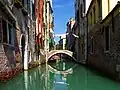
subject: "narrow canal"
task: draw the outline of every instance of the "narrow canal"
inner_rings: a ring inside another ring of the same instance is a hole
[[[48,65],[44,65],[34,69],[28,70],[30,71],[25,71],[25,72],[18,75],[9,81],[5,83],[0,83],[0,90],[120,90],[120,83],[115,82],[111,80],[110,79],[103,76],[94,70],[89,69],[83,66],[77,64],[73,62],[69,62],[61,61],[62,62],[55,63],[51,63]]]

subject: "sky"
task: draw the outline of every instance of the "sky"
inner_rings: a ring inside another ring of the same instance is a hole
[[[66,27],[67,29],[66,25],[70,18],[75,16],[74,13],[74,0],[54,0],[52,1],[53,3],[53,8],[54,14],[53,12],[54,16],[54,30],[55,34],[64,34],[66,31]],[[56,38],[57,42],[59,39],[60,38]]]

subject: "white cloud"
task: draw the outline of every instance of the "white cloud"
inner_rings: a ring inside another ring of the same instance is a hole
[[[54,8],[59,8],[64,7],[64,5],[54,5]]]
[[[66,4],[56,4],[55,3],[54,8],[63,8],[67,6],[68,7],[69,6],[73,6],[75,4],[71,1],[70,1]]]

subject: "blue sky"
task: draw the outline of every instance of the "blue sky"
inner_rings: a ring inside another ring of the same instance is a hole
[[[74,0],[53,0],[53,8],[54,14],[53,12],[54,16],[54,27],[55,25],[54,30],[55,34],[58,33],[56,34],[61,34],[62,32],[62,34],[66,32],[66,23],[68,22],[69,18],[74,17]],[[58,38],[57,39],[58,41]]]

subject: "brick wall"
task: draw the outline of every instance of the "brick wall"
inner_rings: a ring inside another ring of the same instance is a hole
[[[2,72],[6,72],[11,70],[10,62],[8,60],[7,56],[6,56],[4,51],[4,47],[1,43],[0,46],[0,74],[1,76]]]
[[[120,65],[120,27],[119,22],[120,24],[120,18],[118,14],[114,19],[114,24],[115,26],[114,31],[113,33],[112,24],[112,19],[108,24],[110,28],[110,50],[109,52],[105,52],[104,47],[105,49],[105,37],[104,33],[105,33],[103,29],[99,28],[98,29],[97,31],[93,30],[92,29],[89,33],[88,42],[89,42],[88,47],[88,64],[94,66],[99,69],[106,72],[111,74],[112,75],[116,75],[116,66],[119,65]],[[94,46],[94,50],[92,54],[90,51],[90,44],[91,36],[93,36],[94,43],[93,48]]]

